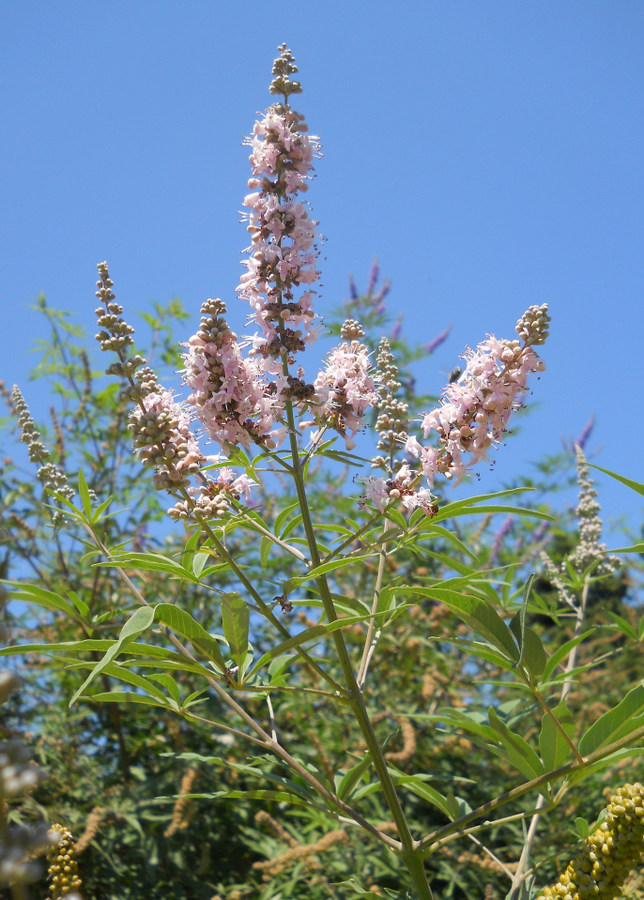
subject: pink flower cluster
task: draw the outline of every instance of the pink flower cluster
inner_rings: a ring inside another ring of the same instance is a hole
[[[526,388],[528,374],[544,371],[545,365],[530,346],[522,346],[518,340],[499,340],[491,335],[474,350],[469,349],[464,356],[466,367],[459,380],[445,387],[441,404],[423,417],[421,424],[425,440],[433,432],[438,435],[438,447],[423,447],[415,436],[410,436],[405,445],[407,452],[419,459],[423,473],[431,486],[439,473],[460,483],[468,468],[485,459],[491,446],[503,438],[512,411],[520,407]],[[463,458],[466,454],[471,455],[468,462]]]
[[[545,343],[550,321],[547,304],[530,307],[518,321],[515,330],[522,340],[499,340],[490,335],[474,350],[468,349],[463,357],[466,361],[465,370],[456,382],[451,382],[444,390],[441,404],[423,417],[421,424],[425,440],[432,432],[438,436],[437,446],[423,446],[415,436],[401,432],[398,437],[408,454],[420,461],[420,472],[412,473],[407,463],[402,465],[395,476],[388,479],[374,475],[362,480],[365,486],[365,495],[362,502],[372,502],[380,511],[393,500],[399,500],[407,511],[420,508],[430,515],[435,513],[434,499],[428,489],[416,490],[415,485],[422,473],[431,488],[438,473],[455,480],[455,485],[461,482],[467,469],[486,458],[489,449],[503,438],[512,411],[520,407],[530,374],[544,371],[545,365],[532,347]],[[385,460],[377,457],[375,462],[380,468]],[[391,365],[391,358],[384,357],[383,364]],[[387,383],[383,374],[383,385]]]
[[[347,449],[352,449],[355,445],[350,436],[358,431],[364,414],[369,407],[374,405],[378,398],[376,384],[372,372],[368,348],[357,340],[343,341],[330,352],[324,370],[319,373],[314,383],[315,391],[315,401],[319,406],[317,417],[319,422],[330,426],[344,437]]]
[[[252,242],[249,258],[243,263],[247,270],[241,278],[238,292],[251,306],[252,316],[262,332],[256,350],[264,357],[266,370],[275,374],[283,369],[283,361],[315,339],[314,316],[312,307],[313,291],[308,289],[296,300],[294,289],[314,283],[320,275],[316,267],[317,251],[315,245],[317,223],[309,217],[305,204],[295,199],[296,194],[307,190],[314,152],[318,149],[317,140],[308,136],[302,118],[288,106],[270,107],[262,120],[256,122],[249,143],[251,147],[250,162],[253,175],[247,184],[252,191],[244,200]]]
[[[410,470],[408,463],[403,463],[394,477],[387,479],[377,476],[369,476],[363,479],[357,479],[363,483],[365,491],[362,503],[369,502],[373,503],[378,510],[382,511],[389,502],[399,500],[407,512],[411,512],[418,508],[422,509],[429,515],[435,514],[436,509],[434,505],[435,498],[427,488],[413,489],[413,482],[419,477]]]
[[[215,480],[209,479],[197,487],[192,487],[187,490],[190,500],[183,500],[178,502],[168,511],[170,516],[176,520],[192,518],[199,520],[207,520],[213,518],[221,518],[226,515],[230,507],[231,500],[243,499],[246,504],[249,500],[251,487],[256,483],[245,474],[237,475],[230,467],[224,467],[219,472],[219,477]]]
[[[224,449],[229,445],[241,444],[248,447],[251,442],[273,445],[281,429],[275,429],[277,417],[280,411],[259,361],[242,356],[244,344],[240,344],[223,317],[226,307],[220,299],[206,301],[202,306],[202,317],[199,331],[187,341],[188,352],[183,356],[185,366],[183,380],[192,390],[188,399],[208,435]]]

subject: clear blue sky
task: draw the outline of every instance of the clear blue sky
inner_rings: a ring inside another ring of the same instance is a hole
[[[220,296],[227,301],[240,328],[245,312],[234,296],[246,234],[238,216],[248,174],[247,152],[239,143],[270,99],[267,89],[277,44],[285,40],[297,57],[305,92],[298,103],[324,150],[309,197],[325,237],[321,311],[345,298],[348,272],[363,285],[374,254],[392,281],[391,316],[403,311],[405,333],[424,343],[453,323],[450,339],[418,374],[429,391],[437,393],[461,351],[490,333],[512,338],[515,321],[528,305],[549,301],[554,324],[543,354],[549,366],[530,398],[540,407],[524,424],[522,434],[497,453],[496,479],[561,446],[559,438],[577,436],[594,410],[597,422],[588,450],[600,449],[596,462],[643,481],[642,338],[644,287],[644,4],[639,0],[442,1],[340,0],[266,2],[137,0],[53,3],[5,0],[0,9],[2,139],[0,149],[3,236],[0,245],[0,306],[5,343],[0,378],[19,383],[36,410],[46,409],[46,398],[27,382],[32,341],[45,333],[30,305],[42,290],[54,307],[67,308],[93,334],[95,263],[106,258],[128,316],[179,295],[193,312],[192,333],[203,298]],[[609,515],[627,511],[634,528],[642,521],[638,498],[602,477],[599,482]]]

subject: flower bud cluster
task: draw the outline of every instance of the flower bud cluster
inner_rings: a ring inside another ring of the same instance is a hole
[[[287,47],[285,43],[277,47],[281,55],[273,62],[272,73],[274,78],[269,88],[270,93],[283,95],[287,103],[288,97],[293,94],[302,92],[302,87],[300,82],[295,80],[291,80],[289,76],[298,72],[298,68],[295,64],[294,58],[291,52]]]
[[[102,348],[115,351],[120,359],[107,370],[128,382],[123,393],[135,403],[129,422],[134,446],[143,464],[154,468],[153,482],[156,488],[182,498],[168,512],[174,519],[221,517],[228,510],[231,498],[247,497],[252,482],[244,476],[237,478],[220,475],[216,482],[201,474],[200,467],[214,459],[204,455],[191,428],[191,417],[196,410],[208,434],[223,446],[229,443],[268,442],[268,430],[274,423],[272,393],[258,364],[242,358],[236,338],[222,317],[226,306],[219,300],[208,300],[203,304],[201,324],[197,334],[189,342],[185,359],[184,381],[193,389],[187,404],[177,401],[172,392],[161,386],[155,373],[141,356],[128,357],[125,351],[132,342],[133,329],[121,318],[122,308],[116,303],[106,262],[98,265],[100,278],[97,293],[106,308],[96,309],[103,331],[97,335]],[[202,479],[199,487],[193,487],[193,477]]]
[[[50,895],[48,900],[58,900],[63,897],[67,897],[81,887],[81,880],[78,873],[77,853],[71,832],[59,824],[54,824],[51,829],[59,838],[57,846],[49,852],[50,863],[48,870],[48,877],[50,881]]]
[[[555,884],[546,888],[539,895],[537,900],[588,900],[593,897],[602,900],[613,900],[621,895],[621,888],[626,878],[640,863],[644,855],[644,787],[640,782],[619,787],[609,800],[606,817],[595,831],[590,834],[582,847]]]
[[[359,428],[363,417],[367,409],[375,404],[378,398],[375,379],[371,367],[368,347],[355,338],[364,336],[364,331],[355,320],[348,320],[344,323],[342,334],[345,340],[332,350],[327,358],[325,368],[318,375],[314,383],[317,422],[334,428],[345,440],[347,449],[352,449],[355,445],[350,435],[355,435]]]
[[[409,423],[408,416],[408,404],[395,396],[402,386],[398,380],[399,373],[387,338],[383,337],[380,342],[376,363],[379,371],[378,399],[375,405],[380,410],[376,423],[379,438],[377,449],[383,452],[386,456],[376,456],[372,461],[372,468],[380,468],[390,473],[394,457],[408,437],[406,430]]]
[[[190,428],[189,417],[184,407],[175,401],[170,391],[160,388],[155,392],[145,395],[131,414],[129,426],[132,432],[133,442],[144,464],[155,468],[154,480],[155,488],[172,492],[189,486],[191,477],[197,473],[205,459]]]
[[[259,326],[261,333],[255,351],[263,357],[264,368],[273,374],[283,371],[284,362],[293,363],[293,355],[315,339],[313,300],[314,292],[307,287],[318,279],[316,239],[317,222],[311,219],[304,203],[296,199],[297,194],[307,191],[314,153],[319,149],[317,139],[309,137],[304,119],[285,103],[270,107],[263,118],[255,124],[252,136],[247,142],[251,149],[250,159],[252,176],[248,183],[251,192],[242,203],[249,211],[246,216],[252,243],[238,290],[241,298],[249,302],[252,312],[251,317]],[[273,70],[276,76],[270,91],[283,93],[286,101],[289,94],[299,92],[299,82],[289,82],[288,75],[295,70],[290,52],[283,44]],[[303,285],[306,291],[296,300],[295,291]]]
[[[43,463],[50,458],[50,453],[43,442],[39,431],[30,413],[26,402],[18,386],[14,384],[12,392],[13,409],[18,418],[18,424],[21,432],[20,440],[27,445],[29,461],[33,463]]]
[[[428,488],[416,489],[415,484],[418,480],[418,473],[413,473],[407,461],[398,465],[398,471],[393,475],[396,453],[407,440],[408,404],[395,396],[401,386],[398,380],[398,371],[388,339],[383,337],[380,342],[377,358],[378,378],[378,396],[375,404],[379,411],[376,425],[379,435],[377,448],[387,455],[378,455],[372,459],[372,467],[381,469],[390,476],[386,478],[373,475],[358,481],[364,485],[365,493],[361,503],[370,502],[382,511],[388,503],[398,500],[408,513],[420,507],[430,516],[436,513],[435,498]]]
[[[254,482],[245,474],[238,476],[229,467],[220,470],[218,480],[209,480],[197,487],[187,489],[191,499],[177,502],[167,513],[175,520],[190,520],[203,521],[215,518],[222,518],[228,513],[232,500],[239,500],[243,498],[244,502],[248,502],[250,495],[250,490]]]
[[[244,358],[235,333],[231,331],[223,315],[226,311],[226,305],[219,299],[209,299],[202,304],[200,328],[187,344],[188,351],[183,357],[185,364],[183,380],[192,390],[187,402],[191,404],[209,436],[224,449],[229,445],[241,444],[248,447],[251,442],[273,444],[271,432],[275,425],[279,407],[278,401],[271,397],[271,389],[258,360]]]
[[[543,345],[548,337],[549,331],[550,318],[547,303],[540,306],[530,306],[517,323],[515,330],[526,347],[527,346]]]
[[[106,261],[98,264],[99,279],[96,284],[98,289],[95,295],[103,305],[95,310],[98,325],[101,330],[96,335],[96,339],[99,343],[101,350],[117,352],[120,356],[126,347],[133,345],[133,327],[127,324],[122,317],[123,307],[117,303],[112,289],[114,284],[110,277]]]
[[[19,388],[15,384],[12,393],[12,406],[14,411],[18,416],[18,424],[21,431],[20,440],[27,445],[30,462],[42,463],[37,472],[37,476],[46,490],[60,494],[67,499],[71,499],[74,495],[74,490],[68,485],[66,473],[54,463],[49,460],[50,452],[42,441],[40,433],[30,413],[26,402]],[[53,508],[51,512],[52,521],[55,526],[61,524],[64,518],[61,512]]]

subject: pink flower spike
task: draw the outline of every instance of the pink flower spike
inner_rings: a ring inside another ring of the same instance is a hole
[[[327,359],[325,369],[319,373],[314,383],[316,401],[318,405],[317,416],[320,422],[333,428],[344,437],[348,449],[353,449],[354,443],[350,435],[357,433],[366,410],[375,404],[378,398],[375,378],[372,371],[368,348],[356,339],[341,343],[331,351]]]
[[[503,439],[512,412],[521,406],[527,387],[528,375],[544,371],[545,366],[532,347],[543,343],[547,337],[549,318],[546,305],[531,307],[518,322],[516,330],[524,340],[500,340],[490,335],[474,350],[468,349],[463,357],[466,361],[465,369],[457,381],[448,384],[444,390],[441,404],[422,417],[421,426],[424,439],[435,433],[438,439],[438,448],[424,447],[411,435],[404,446],[408,453],[420,460],[423,472],[431,487],[436,474],[441,474],[459,484],[470,467],[485,459],[491,447]],[[471,456],[469,462],[464,461],[467,455]]]
[[[309,215],[307,207],[296,195],[307,190],[314,155],[318,148],[317,139],[308,135],[303,118],[288,106],[278,104],[269,108],[263,118],[255,123],[252,136],[249,140],[252,176],[248,183],[251,191],[244,199],[244,205],[248,211],[244,216],[252,241],[248,257],[244,262],[246,270],[237,289],[241,298],[250,303],[251,317],[258,325],[263,339],[256,349],[267,359],[289,360],[315,338],[312,292],[308,290],[297,300],[294,292],[299,288],[310,285],[318,279],[316,237],[317,223]]]

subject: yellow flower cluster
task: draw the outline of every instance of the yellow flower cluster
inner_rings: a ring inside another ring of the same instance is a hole
[[[644,854],[644,787],[640,782],[619,787],[609,800],[606,817],[598,828],[588,837],[583,846],[554,886],[546,888],[536,900],[586,900],[592,898],[611,900],[620,896],[623,883],[630,873],[638,864]]]
[[[71,831],[58,824],[54,824],[49,831],[59,835],[59,840],[56,846],[49,852],[50,862],[48,873],[50,881],[50,895],[49,900],[58,900],[78,890],[82,884],[77,872],[76,850]]]

